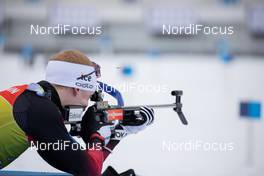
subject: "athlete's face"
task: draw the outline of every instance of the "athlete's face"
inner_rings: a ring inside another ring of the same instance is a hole
[[[90,98],[94,93],[94,91],[83,90],[77,89],[74,88],[73,91],[73,95],[72,100],[70,100],[72,105],[75,105],[88,106],[88,103]]]
[[[93,91],[77,90],[76,94],[76,98],[77,100],[80,104],[80,105],[84,106],[88,106],[88,103],[90,98],[94,93]]]

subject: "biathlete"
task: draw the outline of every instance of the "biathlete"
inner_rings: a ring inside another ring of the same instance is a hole
[[[68,132],[64,124],[65,112],[66,107],[74,105],[75,106],[87,107],[89,100],[96,90],[97,84],[97,80],[100,76],[100,66],[93,62],[84,54],[76,50],[68,50],[56,54],[50,58],[46,71],[46,79],[37,83],[15,86],[6,90],[0,91],[0,169],[4,168],[21,155],[24,151],[30,147],[32,142],[35,144],[45,144],[50,145],[59,142],[63,144],[68,144],[60,150],[50,147],[44,150],[37,149],[38,154],[48,163],[52,166],[60,170],[74,175],[87,176],[98,176],[102,175],[102,166],[104,161],[122,138],[115,139],[115,130],[122,131],[124,136],[141,131],[154,122],[154,113],[152,109],[146,107],[142,107],[139,114],[133,116],[139,116],[143,120],[132,123],[115,126],[110,123],[106,123],[102,124],[95,120],[93,111],[90,106],[83,114],[82,129],[80,135],[86,144],[90,146],[97,146],[92,149],[89,147],[83,148],[80,144],[76,142]],[[103,175],[111,175],[111,170]]]

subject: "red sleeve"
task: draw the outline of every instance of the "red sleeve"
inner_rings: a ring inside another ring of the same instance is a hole
[[[114,149],[120,141],[118,140],[110,140],[106,147],[112,151],[113,149],[114,151]],[[111,152],[108,150],[104,148],[103,150],[104,154],[104,160],[108,157]]]
[[[102,171],[102,168],[104,160],[104,152],[101,150],[86,150],[87,157],[91,163],[88,165],[92,166],[91,165],[94,167],[90,167],[90,174],[93,176],[100,176]]]

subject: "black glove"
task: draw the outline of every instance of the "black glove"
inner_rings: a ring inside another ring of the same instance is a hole
[[[103,144],[103,145],[107,145],[110,139],[112,128],[114,128],[114,125],[111,123],[106,123],[107,114],[103,111],[97,111],[96,113],[96,109],[95,106],[92,106],[88,108],[84,115],[82,119],[81,126],[81,136],[83,140],[87,143],[94,139],[100,140]]]
[[[108,166],[107,168],[102,175],[103,176],[136,176],[134,170],[132,169],[130,169],[122,173],[118,174],[116,170],[111,166]]]

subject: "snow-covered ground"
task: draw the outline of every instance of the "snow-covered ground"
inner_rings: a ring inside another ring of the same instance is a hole
[[[118,56],[93,56],[94,60],[102,66],[102,76],[101,80],[107,83],[119,86],[122,90],[126,105],[171,103],[175,100],[170,95],[170,90],[179,89],[184,91],[182,99],[184,112],[189,122],[188,126],[182,125],[174,112],[170,109],[161,109],[156,111],[156,117],[154,125],[141,133],[125,138],[105,162],[105,167],[110,164],[119,171],[123,171],[132,167],[139,175],[148,176],[174,176],[178,175],[185,176],[201,175],[206,176],[231,176],[235,175],[246,176],[262,176],[264,171],[264,159],[263,155],[264,141],[264,124],[263,120],[250,121],[239,117],[239,102],[243,100],[255,100],[264,103],[264,60],[259,58],[245,57],[237,57],[230,64],[224,64],[215,55],[172,55],[159,58],[149,58],[143,55],[122,55]],[[0,60],[1,65],[0,76],[0,89],[4,89],[13,85],[38,81],[44,78],[45,64],[43,56],[37,57],[37,61],[33,68],[26,67],[15,55],[1,55]],[[36,152],[28,150],[13,163],[4,170],[56,171],[38,156]],[[127,78],[121,75],[120,66],[131,65],[134,70],[134,74]]]

